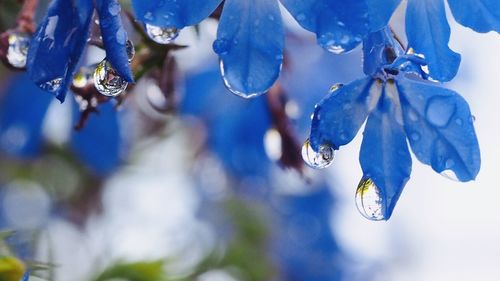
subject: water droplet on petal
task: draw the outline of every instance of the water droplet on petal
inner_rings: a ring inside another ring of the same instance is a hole
[[[128,60],[130,63],[133,59],[135,55],[135,48],[133,42],[131,40],[127,40],[126,45],[126,50],[128,58]]]
[[[412,109],[410,109],[408,113],[408,116],[411,121],[415,122],[419,120],[417,113]]]
[[[426,112],[426,117],[429,122],[434,125],[440,127],[446,126],[455,112],[456,106],[455,108],[455,103],[451,98],[447,97],[441,97],[437,96],[439,97],[434,97],[430,99],[427,105]]]
[[[332,146],[326,144],[320,145],[318,152],[314,151],[308,138],[304,143],[302,147],[302,157],[306,164],[310,167],[316,169],[322,169],[330,166],[333,162],[335,151]]]
[[[410,136],[410,138],[414,141],[416,141],[420,140],[420,134],[416,132],[413,132]]]
[[[306,19],[306,15],[303,13],[299,13],[296,17],[297,21],[300,22],[304,21]]]
[[[44,90],[50,92],[56,92],[61,88],[62,78],[57,78],[40,84],[38,84],[39,87]]]
[[[26,65],[27,56],[31,37],[27,34],[18,32],[11,32],[8,37],[8,41],[9,45],[6,57],[8,62],[12,67],[19,68],[24,68]]]
[[[238,96],[248,99],[256,97],[261,95],[267,92],[267,88],[265,91],[259,92],[244,92],[240,91],[234,87],[229,79],[226,74],[226,72],[224,68],[224,64],[222,60],[220,62],[220,69],[224,84],[227,89],[232,93]],[[246,83],[247,88],[252,88],[251,79],[249,79],[251,78],[247,79],[247,85]]]
[[[448,179],[453,181],[457,181],[458,182],[459,180],[455,173],[455,172],[450,169],[448,169],[443,171],[439,174],[442,176]]]
[[[229,42],[228,40],[222,38],[214,41],[213,46],[213,50],[219,55],[223,55],[228,53],[230,47]]]
[[[110,3],[108,7],[108,10],[111,15],[116,16],[120,13],[121,9],[121,8],[118,2],[116,2],[110,1]]]
[[[128,84],[117,72],[107,60],[103,60],[102,62],[98,64],[95,70],[94,75],[94,84],[97,90],[103,95],[113,97],[121,94],[127,88]]]
[[[360,213],[366,218],[370,220],[376,221],[385,220],[383,212],[383,203],[379,188],[378,188],[370,178],[363,178],[360,182],[357,188],[356,193],[355,199],[357,208]]]
[[[167,44],[171,43],[174,39],[176,39],[179,34],[179,30],[177,28],[173,27],[161,27],[148,24],[145,25],[146,31],[151,40],[155,41],[156,43],[163,44]]]
[[[329,90],[330,95],[332,93],[333,93],[338,90],[345,85],[341,83],[337,83],[337,84],[332,85]]]
[[[121,27],[117,30],[116,35],[116,37],[115,38],[117,43],[121,45],[122,45],[126,44],[127,40],[127,34],[124,28],[122,27]]]

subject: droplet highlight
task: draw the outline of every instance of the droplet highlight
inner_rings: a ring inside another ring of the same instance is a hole
[[[128,85],[128,83],[123,79],[106,59],[97,65],[94,74],[94,85],[99,92],[103,95],[111,97],[117,96],[124,92]]]
[[[308,138],[304,143],[302,147],[302,157],[305,163],[310,167],[316,169],[323,169],[329,167],[333,162],[335,151],[332,146],[326,144],[320,145],[318,153],[312,147]]]
[[[381,195],[380,190],[374,183],[370,178],[363,178],[360,182],[357,188],[355,198],[357,208],[361,215],[370,220],[375,221],[380,221],[385,219],[383,212],[383,201]]]
[[[179,34],[179,30],[177,28],[173,27],[161,27],[148,24],[145,25],[147,35],[148,35],[150,39],[157,43],[162,44],[168,44],[170,43],[177,38]]]
[[[44,90],[50,92],[57,92],[61,87],[61,86],[63,79],[61,78],[57,78],[43,83],[38,84],[39,87]]]

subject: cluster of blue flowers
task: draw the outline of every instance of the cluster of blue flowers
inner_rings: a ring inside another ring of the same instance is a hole
[[[449,81],[456,75],[461,57],[448,47],[450,30],[446,17],[444,0],[408,0],[406,10],[406,33],[409,46],[402,46],[388,26],[389,21],[401,0],[386,0],[383,4],[377,0],[280,0],[283,6],[303,28],[316,34],[318,44],[331,53],[341,54],[363,44],[365,77],[345,85],[335,85],[328,96],[316,106],[312,120],[311,133],[303,148],[303,155],[307,164],[315,168],[323,168],[331,164],[335,150],[350,142],[367,119],[360,155],[360,162],[364,173],[357,192],[357,204],[363,215],[372,220],[387,220],[390,216],[411,172],[411,159],[407,141],[419,161],[430,166],[438,173],[444,173],[461,181],[474,180],[480,168],[480,152],[473,125],[473,117],[465,100],[456,93],[443,87],[440,83]],[[282,67],[285,32],[278,0],[131,0],[136,19],[143,24],[147,35],[155,42],[165,44],[171,43],[182,28],[198,24],[218,9],[222,9],[217,34],[213,47],[220,59],[220,70],[226,87],[233,93],[246,98],[254,97],[267,92],[276,82]],[[103,67],[97,68],[94,82],[100,93],[113,96],[121,92],[125,83],[135,81],[130,67],[131,47],[121,19],[121,8],[117,0],[54,0],[31,41],[28,53],[27,68],[32,80],[43,89],[54,93],[62,102],[72,83],[80,58],[88,39],[93,14],[96,9],[106,57]],[[495,0],[449,0],[448,4],[456,21],[478,32],[500,31],[500,2]],[[113,74],[96,75],[103,69]]]

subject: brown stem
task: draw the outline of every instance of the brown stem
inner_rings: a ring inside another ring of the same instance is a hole
[[[22,7],[18,15],[16,23],[17,23],[17,28],[22,32],[30,33],[34,33],[36,29],[36,24],[34,20],[36,12],[38,5],[38,0],[24,0]]]

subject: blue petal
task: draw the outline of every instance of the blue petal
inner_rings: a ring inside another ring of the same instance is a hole
[[[206,18],[215,10],[222,0],[184,0],[174,1],[170,0],[166,1],[150,0],[132,0],[132,4],[138,19],[143,22],[149,24],[162,27],[174,27],[179,29],[188,26],[194,25]]]
[[[32,80],[40,87],[55,94],[58,99],[63,102],[69,87],[70,87],[76,67],[86,44],[93,7],[92,0],[79,0],[75,1],[61,0],[55,0],[51,4],[45,17],[39,27],[31,43],[28,54],[27,65],[28,71]]]
[[[383,98],[381,98],[376,108],[369,116],[366,126],[360,152],[360,161],[364,176],[371,179],[380,190],[382,201],[382,211],[385,219],[389,219],[403,189],[410,176],[412,162],[406,140],[406,135],[402,125],[401,114],[397,106],[397,91],[393,83],[388,82],[384,90]]]
[[[427,0],[409,0],[406,15],[406,30],[409,46],[413,48],[416,53],[423,54],[428,64],[430,77],[440,81],[450,81],[457,73],[461,58],[459,54],[452,51],[448,46],[450,35],[450,28],[447,21],[443,1]]]
[[[405,127],[413,151],[420,161],[431,166],[436,172],[440,173],[445,170],[452,170],[460,181],[466,181],[473,180],[479,172],[480,166],[480,153],[478,143],[472,122],[473,118],[471,114],[467,103],[463,98],[453,91],[440,87],[436,84],[420,80],[415,80],[403,77],[397,81],[404,113]]]
[[[391,64],[398,57],[405,53],[399,43],[395,39],[392,33],[388,27],[387,27],[369,34],[363,41],[363,69],[365,74],[371,76],[375,75],[378,72],[385,66]]]
[[[29,269],[28,271],[26,271],[21,280],[22,281],[29,281],[30,273]]]
[[[484,32],[495,31],[500,32],[500,1],[496,0],[448,0],[449,6],[456,21],[465,26],[469,27],[478,32]]]
[[[99,113],[91,115],[85,127],[79,131],[72,131],[71,147],[80,160],[84,162],[96,175],[105,176],[114,171],[121,162],[125,144],[120,132],[117,112],[111,103],[106,103],[99,106]],[[74,101],[73,112],[73,123],[76,124],[80,117],[80,113],[78,105]]]
[[[351,83],[338,89],[324,99],[317,105],[312,119],[310,141],[312,148],[317,151],[321,145],[326,143],[334,145],[337,148],[350,142],[355,136],[367,117],[369,111],[368,102],[371,91],[375,94],[377,86],[380,90],[380,82],[375,82],[370,78],[364,78]]]
[[[318,42],[322,47],[335,53],[351,50],[361,43],[363,37],[371,31],[375,31],[384,27],[387,23],[400,0],[394,0],[384,1],[383,6],[376,0],[318,0],[314,1],[294,0],[280,0],[301,26],[310,31],[316,33]]]
[[[237,0],[226,0],[218,29],[217,39],[214,43],[214,49],[221,59],[221,68],[226,86],[234,93],[244,97],[252,97],[266,92],[274,83],[278,77],[283,59],[284,33],[278,2],[266,0],[245,1]]]
[[[132,72],[130,67],[129,60],[126,48],[126,43],[128,39],[127,33],[123,26],[121,18],[121,7],[118,0],[96,0],[96,8],[98,12],[101,32],[106,53],[106,57],[113,67],[117,71],[119,75],[129,82],[133,82],[134,81]]]
[[[0,148],[7,153],[21,157],[33,157],[38,155],[43,144],[42,127],[43,121],[49,105],[52,100],[51,96],[45,94],[29,80],[28,75],[23,75],[14,80],[3,97],[0,108]]]

